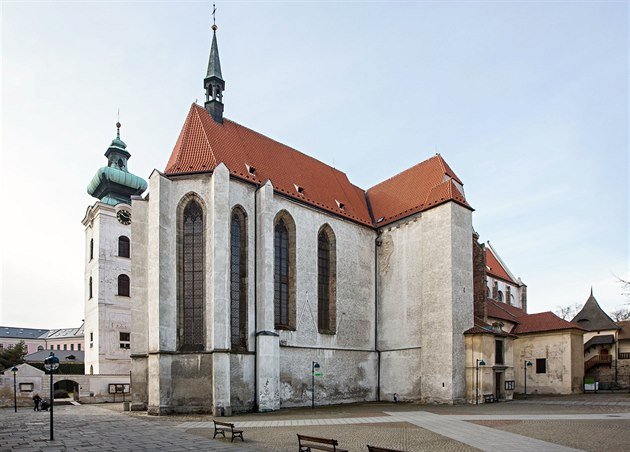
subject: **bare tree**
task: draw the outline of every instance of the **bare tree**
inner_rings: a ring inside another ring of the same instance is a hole
[[[610,317],[616,322],[628,320],[630,320],[630,308],[619,308],[615,310],[610,312]]]
[[[576,303],[568,306],[557,306],[557,308],[554,312],[557,316],[565,320],[570,320],[574,318],[577,313],[581,310],[583,304]]]

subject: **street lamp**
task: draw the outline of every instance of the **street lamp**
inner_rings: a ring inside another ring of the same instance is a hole
[[[15,366],[12,366],[14,367],[10,370],[13,372],[14,380],[14,410],[17,414],[17,405],[16,386],[16,374],[18,370],[19,369]]]
[[[478,405],[479,399],[479,366],[485,366],[486,362],[482,359],[476,359],[476,405]]]
[[[50,352],[50,356],[44,360],[44,365],[45,369],[50,375],[50,441],[54,440],[53,427],[53,418],[54,396],[53,373],[58,369],[59,365],[59,359],[55,356],[53,352]]]
[[[532,366],[532,362],[525,360],[524,363],[524,398],[528,397],[527,396],[527,368]]]
[[[315,400],[314,383],[315,371],[316,369],[320,369],[320,364],[316,362],[313,361],[312,364],[312,409],[314,409],[315,405]]]

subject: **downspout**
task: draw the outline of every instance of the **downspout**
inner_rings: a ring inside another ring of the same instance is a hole
[[[262,185],[256,188],[254,194],[254,279],[254,333],[255,331],[254,340],[254,376],[255,374],[254,383],[254,403],[252,408],[254,412],[258,412],[257,394],[258,396],[258,378],[257,355],[257,318],[258,314],[257,309],[257,263],[258,259],[257,232],[257,225],[258,221],[257,212],[257,194]]]
[[[378,348],[378,323],[379,319],[378,312],[378,286],[379,288],[378,279],[378,248],[382,242],[380,232],[377,231],[377,236],[375,240],[374,255],[374,275],[375,281],[374,286],[375,290],[374,307],[375,311],[374,320],[375,318],[374,327],[374,349],[377,354],[377,401],[381,401],[381,354]]]

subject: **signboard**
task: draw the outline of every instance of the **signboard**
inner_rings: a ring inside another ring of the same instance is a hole
[[[513,380],[506,380],[505,383],[505,390],[515,390],[515,381]]]
[[[130,391],[130,385],[128,384],[109,384],[108,387],[108,392],[111,394],[121,394],[129,393]]]

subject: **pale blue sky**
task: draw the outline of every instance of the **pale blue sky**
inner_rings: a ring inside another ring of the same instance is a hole
[[[225,85],[225,116],[346,171],[351,181],[365,189],[439,152],[464,182],[468,200],[475,209],[473,223],[482,240],[490,240],[511,269],[528,284],[530,313],[586,301],[592,283],[599,302],[608,311],[625,303],[613,274],[628,275],[628,2],[406,2],[337,3],[223,2],[218,3],[218,39]],[[163,170],[192,101],[203,99],[203,82],[211,40],[210,2],[2,2],[2,304],[0,324],[27,327],[66,327],[78,325],[83,317],[84,245],[82,220],[86,208],[95,201],[84,190],[97,168],[105,164],[104,152],[114,135],[117,109],[121,108],[122,137],[131,153],[130,170],[146,179],[153,167]]]

